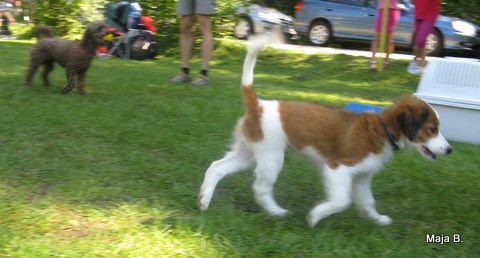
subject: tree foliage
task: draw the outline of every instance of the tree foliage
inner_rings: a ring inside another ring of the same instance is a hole
[[[90,21],[97,19],[101,19],[101,14],[107,2],[119,2],[110,0],[46,0],[40,1],[28,0],[24,2],[24,9],[36,24],[41,23],[50,25],[54,27],[57,35],[63,36],[78,37],[81,33],[85,24]],[[143,9],[143,14],[153,17],[159,32],[159,37],[160,41],[166,44],[175,42],[176,43],[178,39],[178,27],[179,20],[175,13],[175,0],[138,0]],[[294,13],[293,7],[297,0],[253,0],[249,1],[233,0],[217,0],[216,14],[213,18],[214,27],[214,31],[217,37],[219,37],[231,35],[235,19],[234,6],[240,3],[247,2],[256,2],[260,4],[270,6],[290,15]],[[442,0],[442,14],[456,17],[471,21],[480,25],[480,0]]]
[[[98,7],[102,7],[105,2],[104,0],[53,0],[37,1],[32,0],[24,2],[24,10],[35,24],[45,24],[53,26],[57,35],[65,36],[74,38],[81,34],[82,28],[85,23],[102,18],[101,17],[101,9]]]
[[[480,26],[480,0],[441,0],[441,13],[445,15],[456,17],[472,22]]]

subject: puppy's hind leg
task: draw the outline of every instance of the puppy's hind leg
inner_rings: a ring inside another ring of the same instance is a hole
[[[288,211],[280,207],[274,199],[274,190],[273,188],[279,174],[283,166],[284,160],[284,150],[264,150],[260,151],[256,150],[255,157],[257,162],[257,166],[254,172],[255,178],[253,185],[253,189],[257,203],[268,213],[273,216],[284,216]]]
[[[48,79],[48,74],[53,70],[54,66],[54,62],[53,60],[49,60],[44,63],[43,78],[44,86],[49,86],[50,84],[50,83]]]
[[[200,191],[198,198],[198,204],[199,208],[203,211],[207,210],[215,189],[219,181],[225,177],[225,176],[239,172],[252,166],[254,161],[253,156],[251,152],[244,144],[237,140],[232,149],[221,159],[213,162],[207,170],[205,174],[204,180],[202,185]]]
[[[348,170],[340,168],[335,169],[331,169],[325,164],[324,175],[324,183],[325,189],[327,196],[327,201],[324,202],[314,207],[310,212],[307,217],[307,222],[310,227],[314,227],[319,221],[333,214],[343,211],[347,209],[351,203],[351,198],[352,176]]]

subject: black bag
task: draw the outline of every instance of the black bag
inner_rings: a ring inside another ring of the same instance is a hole
[[[157,46],[155,37],[149,33],[145,31],[129,39],[130,49],[130,59],[140,60],[151,59],[155,57],[157,50]]]

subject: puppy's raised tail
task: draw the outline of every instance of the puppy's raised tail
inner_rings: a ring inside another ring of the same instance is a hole
[[[52,38],[54,37],[53,28],[47,25],[38,25],[33,31],[33,35],[39,39],[46,38]]]
[[[246,112],[253,111],[258,105],[258,100],[253,89],[253,85],[254,69],[256,62],[257,56],[261,49],[272,40],[266,35],[261,35],[250,40],[248,44],[247,54],[246,55],[243,66],[242,83],[242,91],[244,106]]]
[[[263,47],[271,41],[268,35],[261,35],[263,36],[256,37],[250,40],[246,56],[243,64],[242,85],[241,89],[242,93],[245,116],[244,117],[244,125],[243,129],[245,134],[249,140],[258,141],[263,138],[263,134],[260,128],[260,121],[262,110],[258,103],[258,99],[253,88],[253,74],[258,54]]]

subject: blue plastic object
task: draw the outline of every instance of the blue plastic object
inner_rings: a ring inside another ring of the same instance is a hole
[[[356,103],[351,102],[344,106],[344,109],[351,111],[355,113],[371,112],[380,113],[383,109],[382,107],[371,105]]]

